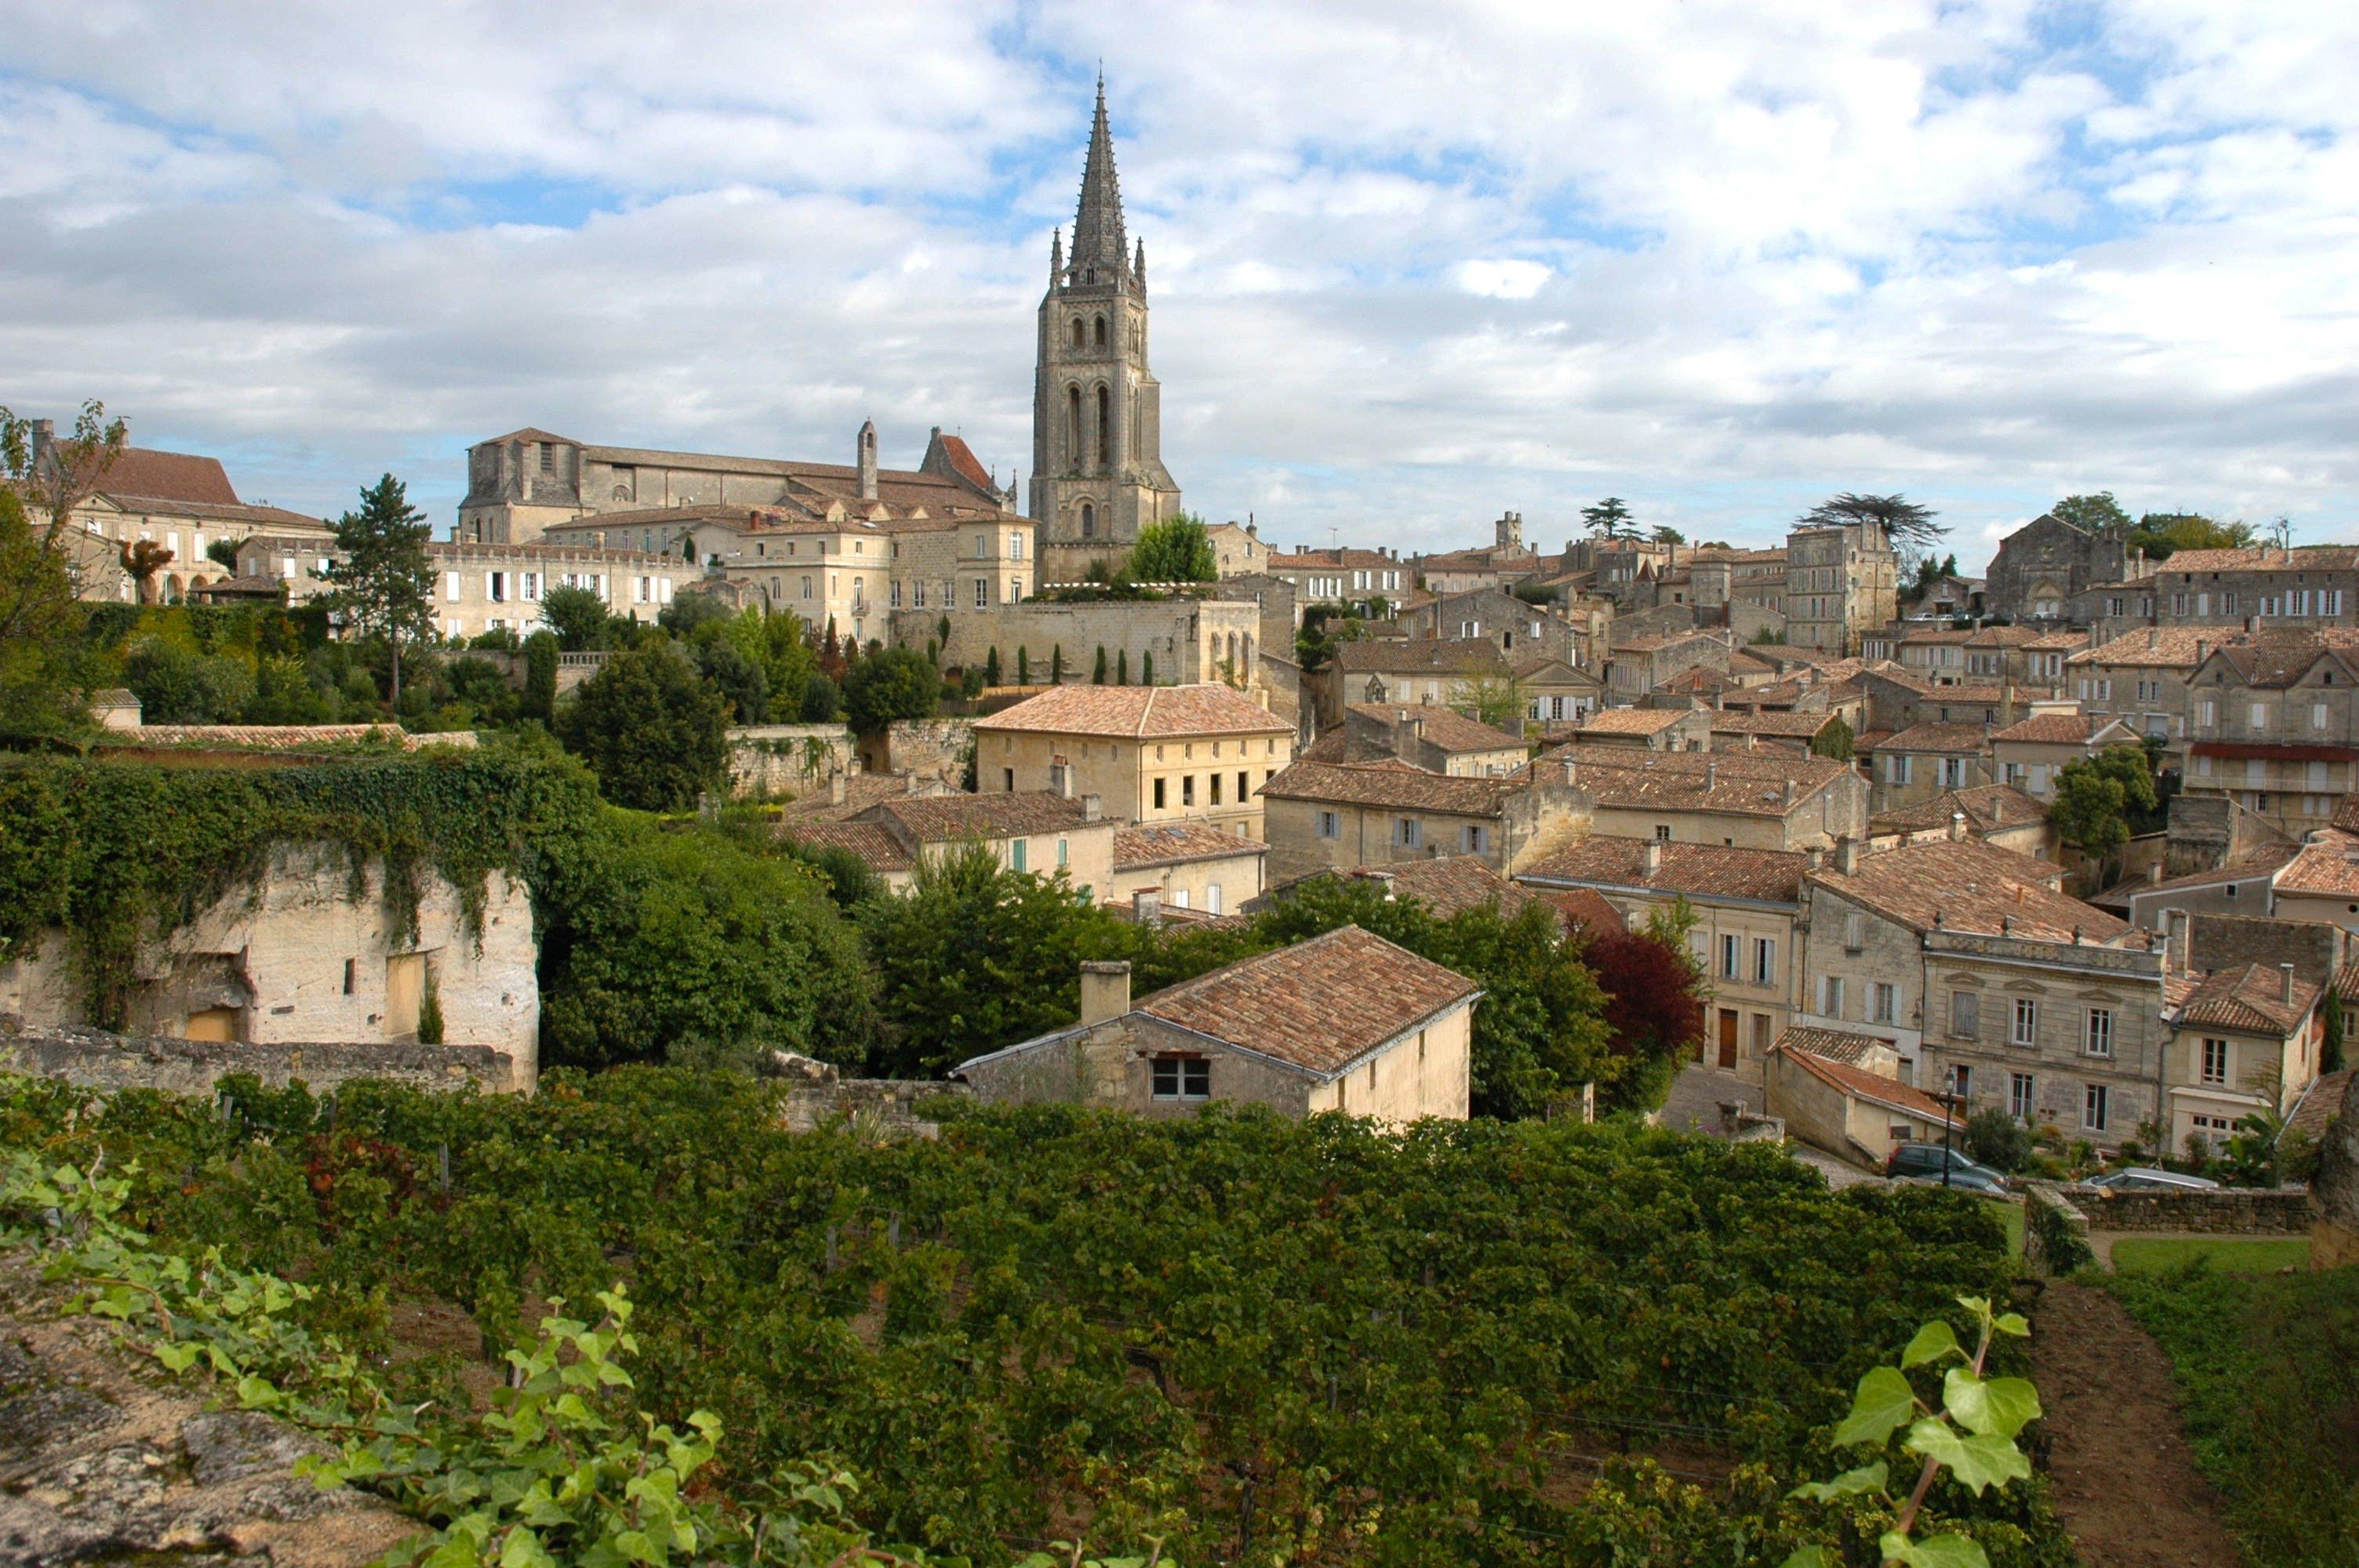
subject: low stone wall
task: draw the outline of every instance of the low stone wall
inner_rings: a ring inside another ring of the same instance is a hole
[[[2217,1234],[2308,1234],[2314,1216],[2308,1188],[2225,1189],[2212,1191],[2126,1191],[2077,1185],[2062,1188],[2062,1196],[2087,1217],[2087,1228],[2101,1231],[2178,1231]]]
[[[974,1090],[964,1082],[842,1079],[834,1066],[792,1052],[774,1052],[770,1060],[769,1076],[782,1082],[782,1124],[790,1131],[810,1131],[831,1124],[849,1123],[853,1129],[889,1136],[938,1137],[940,1126],[919,1114],[919,1107],[948,1098],[973,1099]]]
[[[166,1037],[129,1037],[77,1028],[0,1037],[0,1071],[58,1078],[102,1090],[143,1087],[191,1096],[211,1095],[221,1077],[248,1072],[273,1087],[299,1079],[319,1090],[355,1078],[390,1079],[429,1090],[475,1087],[500,1092],[530,1088],[508,1054],[485,1046],[318,1043],[263,1044],[204,1042]]]
[[[875,773],[905,773],[941,783],[951,790],[962,790],[967,750],[973,741],[974,719],[956,717],[893,721],[883,735],[864,737],[858,744],[864,771]]]
[[[2087,1238],[2091,1225],[2085,1214],[2051,1184],[2036,1182],[2027,1185],[2024,1210],[2024,1256],[2027,1265],[2042,1273],[2070,1273],[2092,1261],[2093,1254]]]

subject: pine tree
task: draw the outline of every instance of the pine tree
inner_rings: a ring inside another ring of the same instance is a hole
[[[405,641],[421,639],[431,633],[430,601],[434,574],[424,549],[431,534],[424,513],[408,503],[404,483],[386,472],[375,485],[362,489],[360,511],[344,513],[335,525],[337,559],[319,572],[332,590],[321,598],[329,611],[342,612],[350,626],[386,637],[391,658],[390,697],[397,708],[400,697],[401,651]]]

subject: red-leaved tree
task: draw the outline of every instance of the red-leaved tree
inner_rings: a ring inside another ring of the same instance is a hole
[[[1608,1049],[1616,1054],[1640,1059],[1666,1083],[1679,1064],[1691,1056],[1703,1036],[1706,1012],[1702,981],[1693,962],[1675,940],[1656,930],[1602,932],[1592,937],[1582,957],[1606,995],[1604,1016],[1609,1033]]]

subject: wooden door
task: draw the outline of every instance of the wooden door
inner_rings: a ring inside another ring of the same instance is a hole
[[[1734,1070],[1737,1065],[1739,1013],[1734,1010],[1721,1009],[1718,1015],[1719,1029],[1718,1039],[1719,1056],[1718,1065],[1724,1070]]]
[[[384,1022],[385,1033],[390,1038],[415,1037],[419,1025],[424,990],[426,955],[420,953],[389,956],[386,961],[386,998]]]

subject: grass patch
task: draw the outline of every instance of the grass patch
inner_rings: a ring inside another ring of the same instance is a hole
[[[2307,1238],[2125,1238],[2114,1241],[2110,1251],[2115,1271],[2156,1271],[2183,1268],[2201,1260],[2215,1271],[2265,1274],[2287,1268],[2306,1269],[2309,1261],[2310,1243]]]
[[[2187,1428],[2199,1462],[2228,1500],[2228,1519],[2256,1568],[2316,1568],[2359,1563],[2359,1269],[2289,1275],[2222,1271],[2201,1259],[2175,1270],[2115,1273],[2104,1281],[2164,1347],[2186,1400]]]

